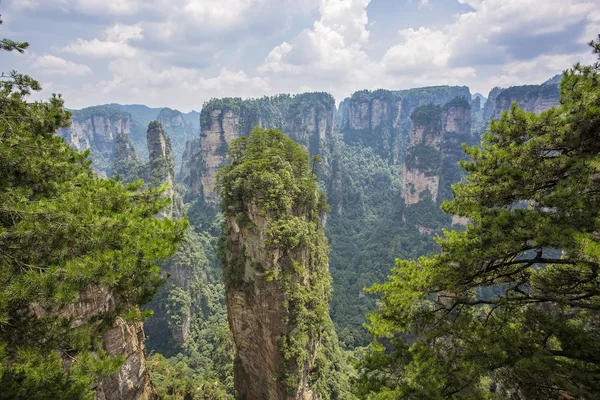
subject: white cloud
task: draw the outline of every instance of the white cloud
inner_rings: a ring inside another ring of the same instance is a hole
[[[242,24],[244,21],[244,15],[251,9],[255,7],[260,7],[264,0],[221,0],[217,1],[211,0],[187,0],[182,10],[186,15],[194,20],[198,23],[210,28],[229,27]]]
[[[368,18],[366,8],[372,0],[321,0],[320,11],[321,16],[319,24],[342,36],[346,45],[350,45],[354,43],[364,43],[368,41],[370,33],[366,28],[368,22]]]
[[[439,84],[460,84],[485,93],[491,86],[541,82],[577,61],[589,60],[585,43],[597,36],[600,23],[599,0],[449,0],[435,9],[436,13],[463,4],[471,8],[454,15],[448,14],[444,23],[433,26],[418,22],[431,19],[422,16],[437,3],[426,0],[404,0],[415,13],[415,21],[382,15],[382,0],[6,0],[7,27],[21,23],[22,27],[13,31],[42,35],[54,27],[61,26],[41,41],[46,47],[32,48],[42,54],[56,47],[65,59],[48,55],[39,58],[47,66],[42,76],[58,75],[69,69],[91,81],[85,88],[64,86],[65,97],[82,105],[110,102],[138,102],[184,108],[199,108],[205,99],[223,96],[258,96],[280,92],[297,92],[310,89],[331,92],[339,100],[356,90],[383,88],[396,89]],[[59,78],[44,83],[55,90],[67,83]],[[81,64],[66,60],[73,54]],[[44,23],[31,29],[31,21]],[[39,40],[27,37],[34,47]],[[28,14],[34,16],[28,21],[21,17]]]
[[[488,90],[491,80],[497,83],[540,82],[568,67],[582,56],[582,52],[568,48],[571,39],[567,30],[582,24],[589,29],[597,29],[600,16],[595,0],[457,0],[473,8],[449,19],[447,24],[436,29],[424,27],[399,30],[399,41],[387,49],[380,60],[370,57],[367,51],[370,39],[368,11],[369,0],[321,0],[319,19],[314,22],[312,29],[306,29],[292,39],[284,41],[272,49],[258,69],[262,76],[269,76],[276,82],[294,81],[299,86],[321,86],[337,95],[359,89],[385,87],[393,89],[440,84],[454,84],[473,85],[479,90]],[[546,39],[558,33],[562,41]],[[427,5],[429,1],[420,1],[420,6]],[[575,38],[583,43],[589,39]]]
[[[135,57],[137,53],[135,49],[126,43],[120,42],[104,41],[97,39],[87,40],[77,39],[62,49],[62,51],[79,55],[86,56],[103,58],[106,57]]]
[[[454,62],[461,63],[494,62],[498,64],[511,61],[525,46],[529,47],[531,57],[536,57],[535,50],[543,51],[542,44],[538,43],[545,35],[560,33],[573,26],[586,26],[591,24],[590,16],[597,8],[597,0],[458,0],[462,3],[469,5],[475,10],[458,15],[455,22],[445,27],[444,31],[450,39]],[[575,40],[584,43],[590,38],[575,38]]]
[[[116,42],[125,42],[129,40],[142,39],[143,37],[142,33],[143,31],[141,24],[129,25],[125,25],[117,23],[106,29],[105,32],[106,40]]]
[[[435,31],[422,27],[417,30],[410,28],[403,30],[399,32],[405,42],[392,46],[385,54],[382,61],[388,71],[404,71],[417,68],[421,69],[433,67],[445,67],[451,55],[451,51],[449,38],[442,31]]]
[[[58,89],[66,99],[71,99],[69,106],[78,108],[93,104],[107,103],[109,99],[116,99],[123,104],[144,104],[149,106],[160,107],[168,106],[185,111],[192,109],[199,109],[204,101],[212,97],[258,97],[268,94],[274,94],[268,79],[260,77],[251,77],[241,70],[230,70],[224,67],[215,75],[207,76],[195,69],[182,68],[156,64],[148,60],[134,59],[119,59],[110,62],[108,68],[112,75],[107,79],[85,85],[81,88],[65,87],[52,89]]]
[[[525,84],[536,84],[542,82],[551,77],[558,72],[569,68],[577,62],[592,63],[594,58],[590,53],[579,53],[581,54],[559,55],[542,55],[532,60],[511,62],[503,66],[500,73],[490,78],[490,82],[493,86],[506,87]]]
[[[53,75],[76,76],[84,76],[92,74],[92,70],[89,66],[72,62],[50,54],[46,54],[36,58],[33,65],[35,69],[41,73]]]
[[[103,58],[104,57],[134,57],[138,55],[138,51],[127,42],[143,38],[143,30],[140,24],[130,25],[115,24],[105,29],[102,35],[102,40],[95,38],[90,40],[76,39],[60,50],[79,55]]]
[[[44,9],[54,9],[64,12],[68,12],[72,10],[87,14],[131,15],[138,11],[143,5],[145,0],[20,0],[15,2],[13,6],[17,9],[35,9],[39,10]]]
[[[302,32],[291,42],[284,42],[273,49],[267,56],[258,70],[264,74],[271,73],[279,73],[295,75],[302,74],[319,74],[320,77],[337,81],[356,76],[356,71],[365,68],[374,68],[375,66],[363,50],[362,45],[368,41],[370,33],[367,29],[368,21],[366,9],[371,0],[321,0],[320,13],[320,19],[314,22],[312,29],[307,29]]]

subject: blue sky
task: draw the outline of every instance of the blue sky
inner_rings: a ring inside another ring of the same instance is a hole
[[[472,91],[487,94],[492,87],[542,82],[578,61],[589,62],[593,60],[586,43],[600,34],[600,0],[0,0],[0,10],[3,20],[0,36],[29,41],[32,45],[26,55],[0,54],[3,70],[16,69],[30,74],[42,82],[45,97],[53,92],[62,93],[68,107],[76,108],[112,102],[174,107],[184,111],[201,108],[203,102],[213,97],[233,96],[248,97],[309,91],[328,91],[339,101],[359,89],[400,89],[441,84],[468,85]]]

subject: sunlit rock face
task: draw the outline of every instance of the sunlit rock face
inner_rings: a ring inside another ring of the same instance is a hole
[[[427,105],[443,105],[457,97],[472,98],[468,88],[461,86],[437,86],[397,91],[383,90],[370,91],[366,90],[357,92],[342,102],[336,115],[336,119],[346,143],[370,147],[382,158],[393,165],[401,164],[407,148],[407,143],[412,128],[411,121],[411,114],[420,107]]]
[[[557,76],[540,85],[531,85],[515,86],[507,88],[494,88],[490,93],[484,109],[484,117],[486,121],[499,119],[502,113],[510,108],[513,103],[517,103],[521,108],[528,112],[532,112],[538,114],[560,104],[559,99],[560,97],[558,85],[560,81],[560,76]]]
[[[416,109],[411,116],[411,127],[402,172],[403,179],[402,196],[406,204],[414,204],[420,202],[425,191],[431,198],[436,203],[440,198],[440,190],[447,191],[449,185],[460,179],[460,170],[457,166],[458,161],[464,157],[461,147],[462,143],[472,144],[473,140],[471,133],[471,104],[464,98],[458,97],[442,106],[430,105],[422,106]]]
[[[164,129],[168,134],[171,141],[175,166],[177,169],[181,167],[182,163],[182,155],[185,151],[187,142],[194,139],[198,136],[198,131],[185,117],[181,112],[167,108],[163,108],[159,113],[156,119],[160,122]]]
[[[144,342],[145,337],[142,323],[138,321],[128,321],[120,317],[113,320],[103,320],[118,309],[125,306],[119,303],[118,297],[108,287],[101,285],[92,285],[80,292],[78,301],[70,304],[57,311],[48,311],[36,304],[32,305],[32,311],[39,316],[52,315],[70,319],[73,328],[89,325],[95,326],[101,336],[103,348],[109,356],[118,357],[123,357],[124,361],[118,371],[97,381],[92,388],[96,393],[97,400],[148,400],[158,398],[151,384],[149,374],[146,368],[146,358]],[[65,358],[63,362],[66,368],[70,368],[73,359]]]
[[[183,214],[183,205],[180,197],[177,191],[175,171],[175,166],[170,139],[159,122],[155,121],[149,124],[147,134],[147,143],[149,158],[149,170],[148,183],[157,186],[167,183],[167,189],[163,195],[171,200],[171,204],[163,211],[161,215],[168,218],[181,218]]]
[[[200,140],[189,144],[183,159],[181,174],[190,190],[189,197],[202,196],[208,203],[216,203],[219,195],[215,190],[216,172],[228,160],[227,151],[232,141],[239,137],[248,135],[252,128],[259,126],[263,128],[277,128],[308,150],[312,154],[322,153],[323,147],[332,136],[334,126],[335,102],[332,96],[326,93],[308,93],[293,96],[283,95],[247,100],[236,98],[215,99],[205,104],[200,117]]]

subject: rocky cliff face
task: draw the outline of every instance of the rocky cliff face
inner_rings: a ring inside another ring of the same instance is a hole
[[[449,191],[450,185],[460,179],[461,175],[460,168],[456,165],[463,156],[461,147],[461,143],[473,144],[471,132],[471,106],[466,99],[460,97],[452,100],[443,106],[429,105],[419,107],[411,114],[411,126],[407,148],[403,166],[403,176],[402,195],[407,205],[418,203],[422,198],[424,192],[428,192],[435,203],[440,197],[440,191],[444,192]]]
[[[559,93],[558,82],[560,81],[554,78],[540,85],[533,85],[515,86],[505,89],[495,87],[490,93],[484,109],[484,117],[486,121],[500,118],[502,112],[510,109],[512,103],[517,103],[520,107],[526,111],[538,114],[555,106],[559,105]]]
[[[197,151],[188,153],[195,160],[190,165],[186,159],[182,174],[192,188],[201,187],[201,194],[207,202],[215,203],[219,195],[214,191],[216,171],[226,162],[227,157],[226,153],[233,139],[248,135],[251,129],[256,126],[281,129],[284,133],[314,154],[321,152],[323,143],[330,138],[333,132],[335,107],[335,101],[331,95],[323,93],[308,93],[294,96],[284,95],[253,100],[246,100],[226,98],[214,100],[205,105],[201,113],[200,139]]]
[[[122,182],[128,183],[145,177],[145,167],[135,151],[133,144],[129,136],[124,133],[118,133],[115,139],[113,154],[112,159],[110,163],[108,175],[111,177],[119,175]]]
[[[95,326],[102,339],[102,346],[109,356],[116,357],[123,357],[125,361],[121,366],[118,371],[96,382],[92,389],[96,391],[96,399],[101,400],[148,400],[157,398],[151,384],[149,374],[146,368],[146,358],[144,342],[145,338],[142,323],[129,321],[119,317],[113,320],[110,315],[119,309],[127,306],[120,303],[112,291],[105,286],[94,285],[80,292],[78,301],[70,304],[57,312],[52,312],[51,315],[70,319],[73,328],[89,325]],[[39,316],[45,316],[49,313],[38,305],[33,304],[32,311]],[[63,362],[66,368],[70,368],[73,359],[65,358]]]
[[[341,121],[340,128],[344,136],[344,142],[351,144],[359,144],[373,148],[383,159],[387,160],[392,164],[399,164],[403,157],[411,127],[410,118],[413,112],[421,106],[429,104],[442,105],[456,97],[471,98],[468,87],[458,87],[440,86],[399,91],[378,90],[374,91],[360,91],[353,94],[351,98],[344,100],[344,111],[339,117]]]
[[[240,393],[244,393],[248,399],[285,399],[284,391],[277,379],[281,373],[283,357],[278,343],[288,328],[286,321],[289,315],[286,305],[287,299],[278,281],[266,279],[266,274],[281,270],[280,260],[282,248],[270,249],[266,242],[267,238],[266,234],[268,219],[260,214],[260,210],[250,204],[247,211],[252,224],[249,228],[239,224],[234,217],[228,219],[228,229],[230,240],[229,251],[231,255],[240,254],[244,257],[243,274],[242,278],[250,292],[246,292],[243,287],[229,289],[227,293],[227,304],[230,326],[234,339],[240,366],[236,370],[236,388]],[[304,389],[303,384],[299,389]]]
[[[434,201],[437,200],[440,178],[440,168],[442,160],[440,146],[443,139],[442,122],[442,112],[441,107],[434,105],[428,105],[417,108],[411,117],[411,126],[407,148],[402,171],[403,182],[402,189],[402,196],[407,204],[414,204],[420,201],[424,192],[428,191]]]
[[[451,185],[460,180],[464,174],[464,170],[457,164],[462,160],[466,159],[462,146],[463,143],[471,146],[479,143],[479,134],[473,130],[473,125],[480,122],[482,115],[482,109],[478,110],[464,98],[456,98],[442,106],[442,123],[443,139],[441,145],[442,159],[440,179],[440,190],[436,199],[443,200],[448,200],[452,198]],[[480,107],[478,99],[474,101],[476,107]]]
[[[113,159],[115,147],[115,140],[119,134],[130,135],[131,131],[131,116],[128,114],[107,106],[96,106],[73,112],[73,122],[70,127],[61,129],[57,132],[57,135],[64,138],[66,142],[76,149],[82,151],[90,149],[93,169],[101,176],[106,177],[110,172],[110,164]]]
[[[200,138],[196,138],[186,142],[186,146],[182,156],[182,162],[178,180],[185,186],[185,193],[183,198],[184,202],[188,203],[203,196],[202,183],[201,184],[202,162],[200,151]]]
[[[149,158],[149,172],[148,183],[154,186],[158,186],[166,183],[168,187],[164,195],[172,200],[170,206],[163,212],[163,216],[169,218],[180,218],[183,214],[183,206],[178,192],[177,191],[175,167],[170,140],[159,122],[154,121],[149,124],[147,134],[147,142]]]
[[[319,399],[325,392],[333,398],[340,394],[332,387],[326,387],[340,378],[330,374],[337,357],[337,340],[328,315],[328,303],[330,296],[330,278],[328,270],[327,243],[321,224],[321,216],[325,206],[324,198],[308,165],[308,155],[280,132],[256,130],[251,133],[246,145],[236,148],[234,161],[224,169],[220,179],[223,196],[221,205],[227,222],[221,247],[221,256],[226,286],[226,294],[229,324],[235,344],[237,361],[234,373],[235,386],[243,399]],[[240,179],[254,184],[239,187]]]
[[[187,142],[197,137],[197,131],[191,123],[187,120],[181,112],[167,108],[163,108],[159,113],[157,119],[162,125],[164,129],[168,133],[172,143],[172,147],[175,163],[175,167],[178,168],[181,166],[182,155],[185,150]]]
[[[202,309],[202,297],[200,286],[206,284],[207,262],[202,256],[202,247],[197,236],[191,231],[186,234],[187,241],[181,244],[174,256],[163,265],[163,270],[167,281],[149,307],[154,310],[154,314],[146,323],[146,328],[150,338],[149,347],[153,349],[160,349],[164,354],[174,355],[176,350],[190,338],[193,320],[196,316],[206,318]],[[171,205],[160,217],[177,218],[184,217],[184,207],[175,176],[175,164],[171,146],[170,137],[158,121],[154,121],[149,124],[147,134],[147,140],[149,159],[148,173],[149,184],[153,186],[168,184],[168,189],[165,196],[171,199]]]

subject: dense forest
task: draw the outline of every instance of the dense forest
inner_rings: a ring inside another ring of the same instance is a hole
[[[35,79],[12,70],[0,82],[0,399],[425,399],[594,399],[600,391],[599,327],[600,203],[600,62],[588,66],[579,64],[543,84],[493,89],[487,99],[472,95],[466,86],[439,86],[402,90],[360,90],[337,105],[331,94],[319,92],[248,99],[224,98],[207,101],[199,113],[132,105],[109,104],[67,111],[59,94],[46,101],[30,101],[28,96],[42,88]],[[24,53],[29,44],[3,39],[0,45],[4,52]],[[600,41],[589,44],[600,58]]]

